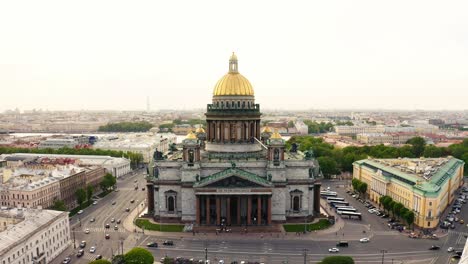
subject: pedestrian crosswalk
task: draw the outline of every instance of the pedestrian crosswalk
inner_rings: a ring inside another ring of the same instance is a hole
[[[456,237],[456,241],[455,244],[458,245],[463,245],[465,244],[468,237],[468,232],[462,232],[449,230],[448,232],[450,236]]]

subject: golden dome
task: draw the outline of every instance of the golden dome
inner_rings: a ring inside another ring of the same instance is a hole
[[[205,133],[205,131],[201,126],[197,128],[195,132],[198,133]]]
[[[249,81],[242,75],[238,71],[238,65],[237,56],[233,53],[230,58],[229,63],[229,72],[220,79],[216,84],[213,93],[214,96],[254,96],[253,88]]]
[[[263,133],[271,133],[272,132],[269,126],[265,126],[262,132]]]
[[[194,131],[189,130],[191,131],[187,134],[186,139],[197,139],[196,135],[192,132]]]
[[[271,139],[280,139],[282,138],[279,132],[278,133],[278,129],[275,129],[275,132],[272,134]]]

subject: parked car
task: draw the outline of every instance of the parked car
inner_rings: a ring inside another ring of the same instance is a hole
[[[464,224],[464,220],[462,219],[460,219],[459,223],[462,224]]]
[[[101,255],[97,255],[95,259],[96,260],[102,259],[102,256]]]
[[[78,214],[82,214],[83,212],[83,210],[79,210],[78,213]]]
[[[339,251],[339,249],[337,248],[330,248],[328,251],[331,253],[338,253]]]
[[[449,247],[447,250],[447,252],[453,252],[454,250],[454,248],[453,247]]]
[[[94,200],[93,205],[97,205],[98,203],[99,202],[95,201]]]
[[[62,263],[65,264],[67,264],[71,262],[71,258],[70,257],[66,257],[63,261]]]
[[[116,203],[116,201],[114,201],[113,200],[112,205],[115,205]]]
[[[95,218],[94,217],[90,219],[90,222],[95,222]]]

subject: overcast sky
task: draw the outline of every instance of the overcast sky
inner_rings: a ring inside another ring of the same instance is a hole
[[[61,110],[96,109],[137,110],[146,108],[146,97],[150,98],[151,110],[203,108],[210,101],[214,85],[228,70],[228,58],[233,50],[237,53],[239,60],[239,71],[250,80],[254,88],[257,102],[267,109],[338,109],[349,108],[372,109],[468,109],[468,1],[349,1],[241,1],[237,0],[225,1],[114,1],[1,1],[0,9],[0,111],[13,108]]]

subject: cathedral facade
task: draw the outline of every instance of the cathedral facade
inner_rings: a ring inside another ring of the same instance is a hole
[[[288,152],[285,148],[285,141],[277,131],[271,131],[268,127],[261,131],[261,118],[260,105],[255,103],[254,90],[249,81],[239,73],[237,56],[233,53],[229,60],[229,71],[216,84],[213,93],[212,103],[207,105],[206,114],[206,129],[200,128],[194,132],[190,132],[182,143],[182,148],[171,152],[167,155],[155,155],[154,164],[147,179],[148,205],[148,212],[156,219],[195,223],[197,226],[208,225],[270,225],[274,222],[301,221],[305,218],[309,219],[320,212],[319,196],[320,192],[320,172],[318,164],[311,154],[297,151],[295,146]]]

